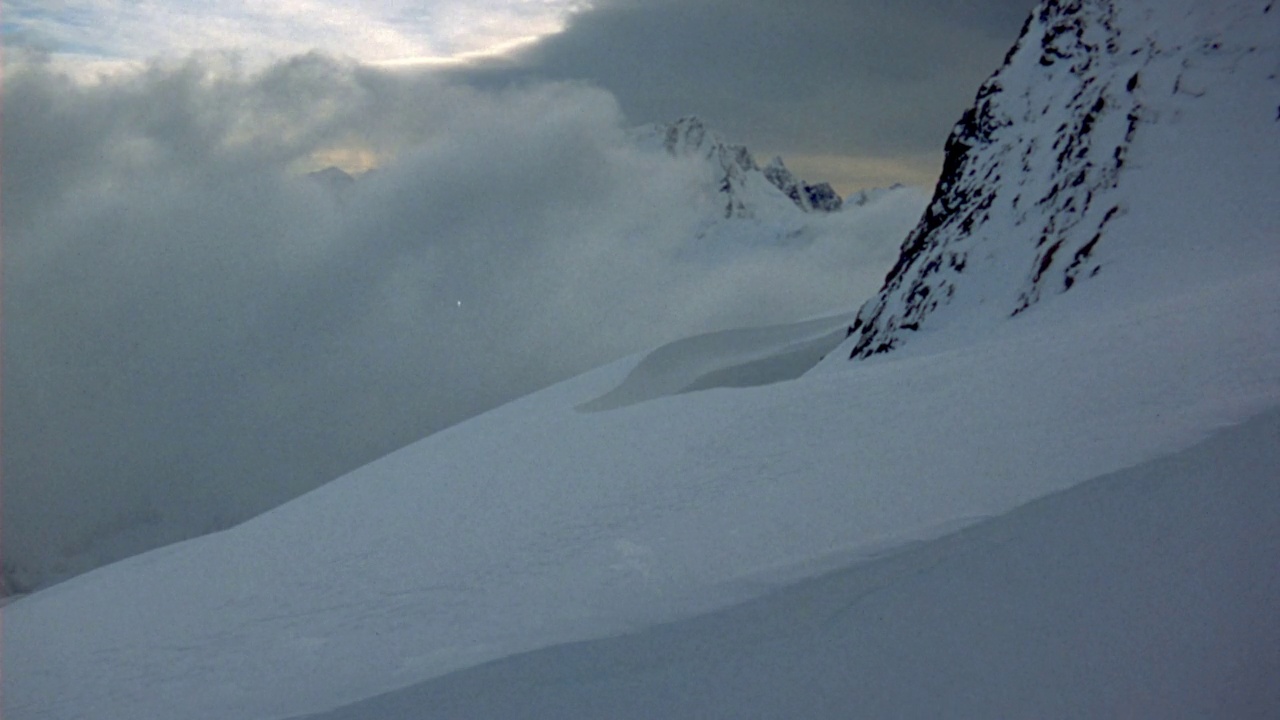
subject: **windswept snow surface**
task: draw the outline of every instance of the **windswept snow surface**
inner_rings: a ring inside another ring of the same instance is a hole
[[[1280,412],[1272,412],[1225,431],[1188,450],[1093,480],[960,532],[808,581],[733,608],[621,637],[559,646],[490,663],[322,714],[308,720],[461,720],[595,718],[612,720],[786,718],[811,720],[869,718],[1275,718],[1280,706],[1280,500]]]
[[[495,659],[555,644],[618,635],[713,610],[1018,507],[1042,495],[1186,448],[1216,430],[1280,405],[1280,277],[1268,268],[1108,312],[1041,312],[1020,331],[945,352],[860,363],[771,385],[670,395],[609,411],[584,413],[574,409],[622,383],[640,359],[621,362],[559,385],[435,435],[237,528],[119,562],[4,607],[5,718],[274,718],[323,711]]]

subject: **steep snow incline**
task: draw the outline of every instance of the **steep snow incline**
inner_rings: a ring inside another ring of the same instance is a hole
[[[1279,12],[1268,2],[1050,0],[1036,9],[1003,68],[984,84],[947,142],[945,167],[930,207],[907,241],[880,294],[861,308],[845,356],[864,357],[898,348],[920,331],[983,323],[1021,314],[1047,298],[1112,275],[1107,286],[1147,294],[1190,280],[1229,261],[1274,262],[1280,224],[1274,190],[1280,186],[1280,83]],[[1182,253],[1172,274],[1164,255]]]
[[[443,431],[234,529],[126,560],[16,601],[2,609],[5,635],[4,716],[16,720],[182,716],[190,720],[281,717],[318,712],[502,657],[560,643],[611,636],[710,611],[1009,510],[1044,494],[1184,448],[1217,429],[1280,405],[1280,269],[1259,267],[1252,273],[1083,317],[1037,314],[1012,333],[937,354],[890,358],[765,386],[678,394],[599,413],[573,409],[622,385],[641,359],[620,362]]]
[[[687,720],[902,718],[1265,718],[1280,715],[1280,576],[1274,569],[1280,542],[1280,413],[1271,412],[1175,455],[1108,475],[950,536],[791,587],[742,606],[621,637],[556,647],[491,663],[314,717],[308,720],[504,720],[561,718],[612,720]]]

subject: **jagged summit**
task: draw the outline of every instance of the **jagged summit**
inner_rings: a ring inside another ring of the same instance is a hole
[[[842,200],[828,183],[810,185],[797,179],[778,157],[762,169],[746,146],[727,142],[696,116],[685,116],[668,125],[652,125],[636,131],[642,140],[646,137],[658,139],[663,149],[673,157],[705,159],[711,169],[716,190],[720,194],[725,218],[755,218],[760,205],[776,199],[779,193],[803,212],[833,212],[842,208]]]
[[[1109,0],[1046,0],[1033,12],[1002,67],[978,91],[974,106],[963,114],[946,143],[944,167],[930,206],[906,242],[880,293],[864,305],[851,329],[853,359],[897,349],[922,327],[938,326],[941,317],[964,314],[1003,317],[1020,315],[1047,298],[1076,289],[1108,269],[1109,228],[1129,211],[1126,184],[1134,142],[1195,110],[1208,88],[1260,81],[1274,84],[1276,73],[1263,56],[1276,50],[1266,36],[1277,24],[1272,2],[1113,2]],[[1186,155],[1184,146],[1153,136],[1149,143],[1169,143],[1149,153],[1153,163]],[[1235,131],[1226,120],[1208,116],[1207,134],[1215,137]],[[1274,118],[1248,117],[1250,123],[1274,122]]]
[[[762,171],[767,179],[776,187],[783,191],[797,206],[806,211],[834,212],[842,208],[843,201],[830,185],[824,182],[813,186],[801,181],[785,166],[781,157],[776,156]]]
[[[760,168],[745,146],[726,143],[719,135],[709,131],[701,119],[695,116],[686,116],[666,127],[663,132],[663,147],[670,154],[677,157],[702,157],[709,161],[717,171],[717,191],[724,196],[724,214],[725,218],[740,217],[751,217],[755,214],[749,209],[745,198],[748,174],[760,172]]]

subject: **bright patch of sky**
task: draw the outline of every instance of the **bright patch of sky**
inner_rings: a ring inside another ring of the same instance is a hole
[[[333,0],[211,0],[178,2],[102,0],[19,0],[5,4],[4,41],[41,49],[70,67],[102,67],[104,63],[132,63],[158,55],[185,55],[194,51],[235,49],[249,58],[262,60],[317,49],[371,63],[402,64],[445,64],[501,54],[563,30],[570,15],[591,6],[586,0],[451,0],[344,3]]]

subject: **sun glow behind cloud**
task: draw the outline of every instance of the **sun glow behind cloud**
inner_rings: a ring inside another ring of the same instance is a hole
[[[333,0],[216,0],[169,2],[146,0],[125,5],[107,0],[63,0],[52,5],[37,0],[17,0],[7,4],[4,25],[5,43],[37,48],[50,54],[57,64],[75,76],[90,78],[138,66],[145,58],[182,56],[201,51],[234,51],[255,65],[285,56],[317,50],[367,63],[392,66],[463,64],[473,60],[500,56],[564,29],[570,16],[591,7],[588,0],[436,0],[429,2],[344,3]]]

